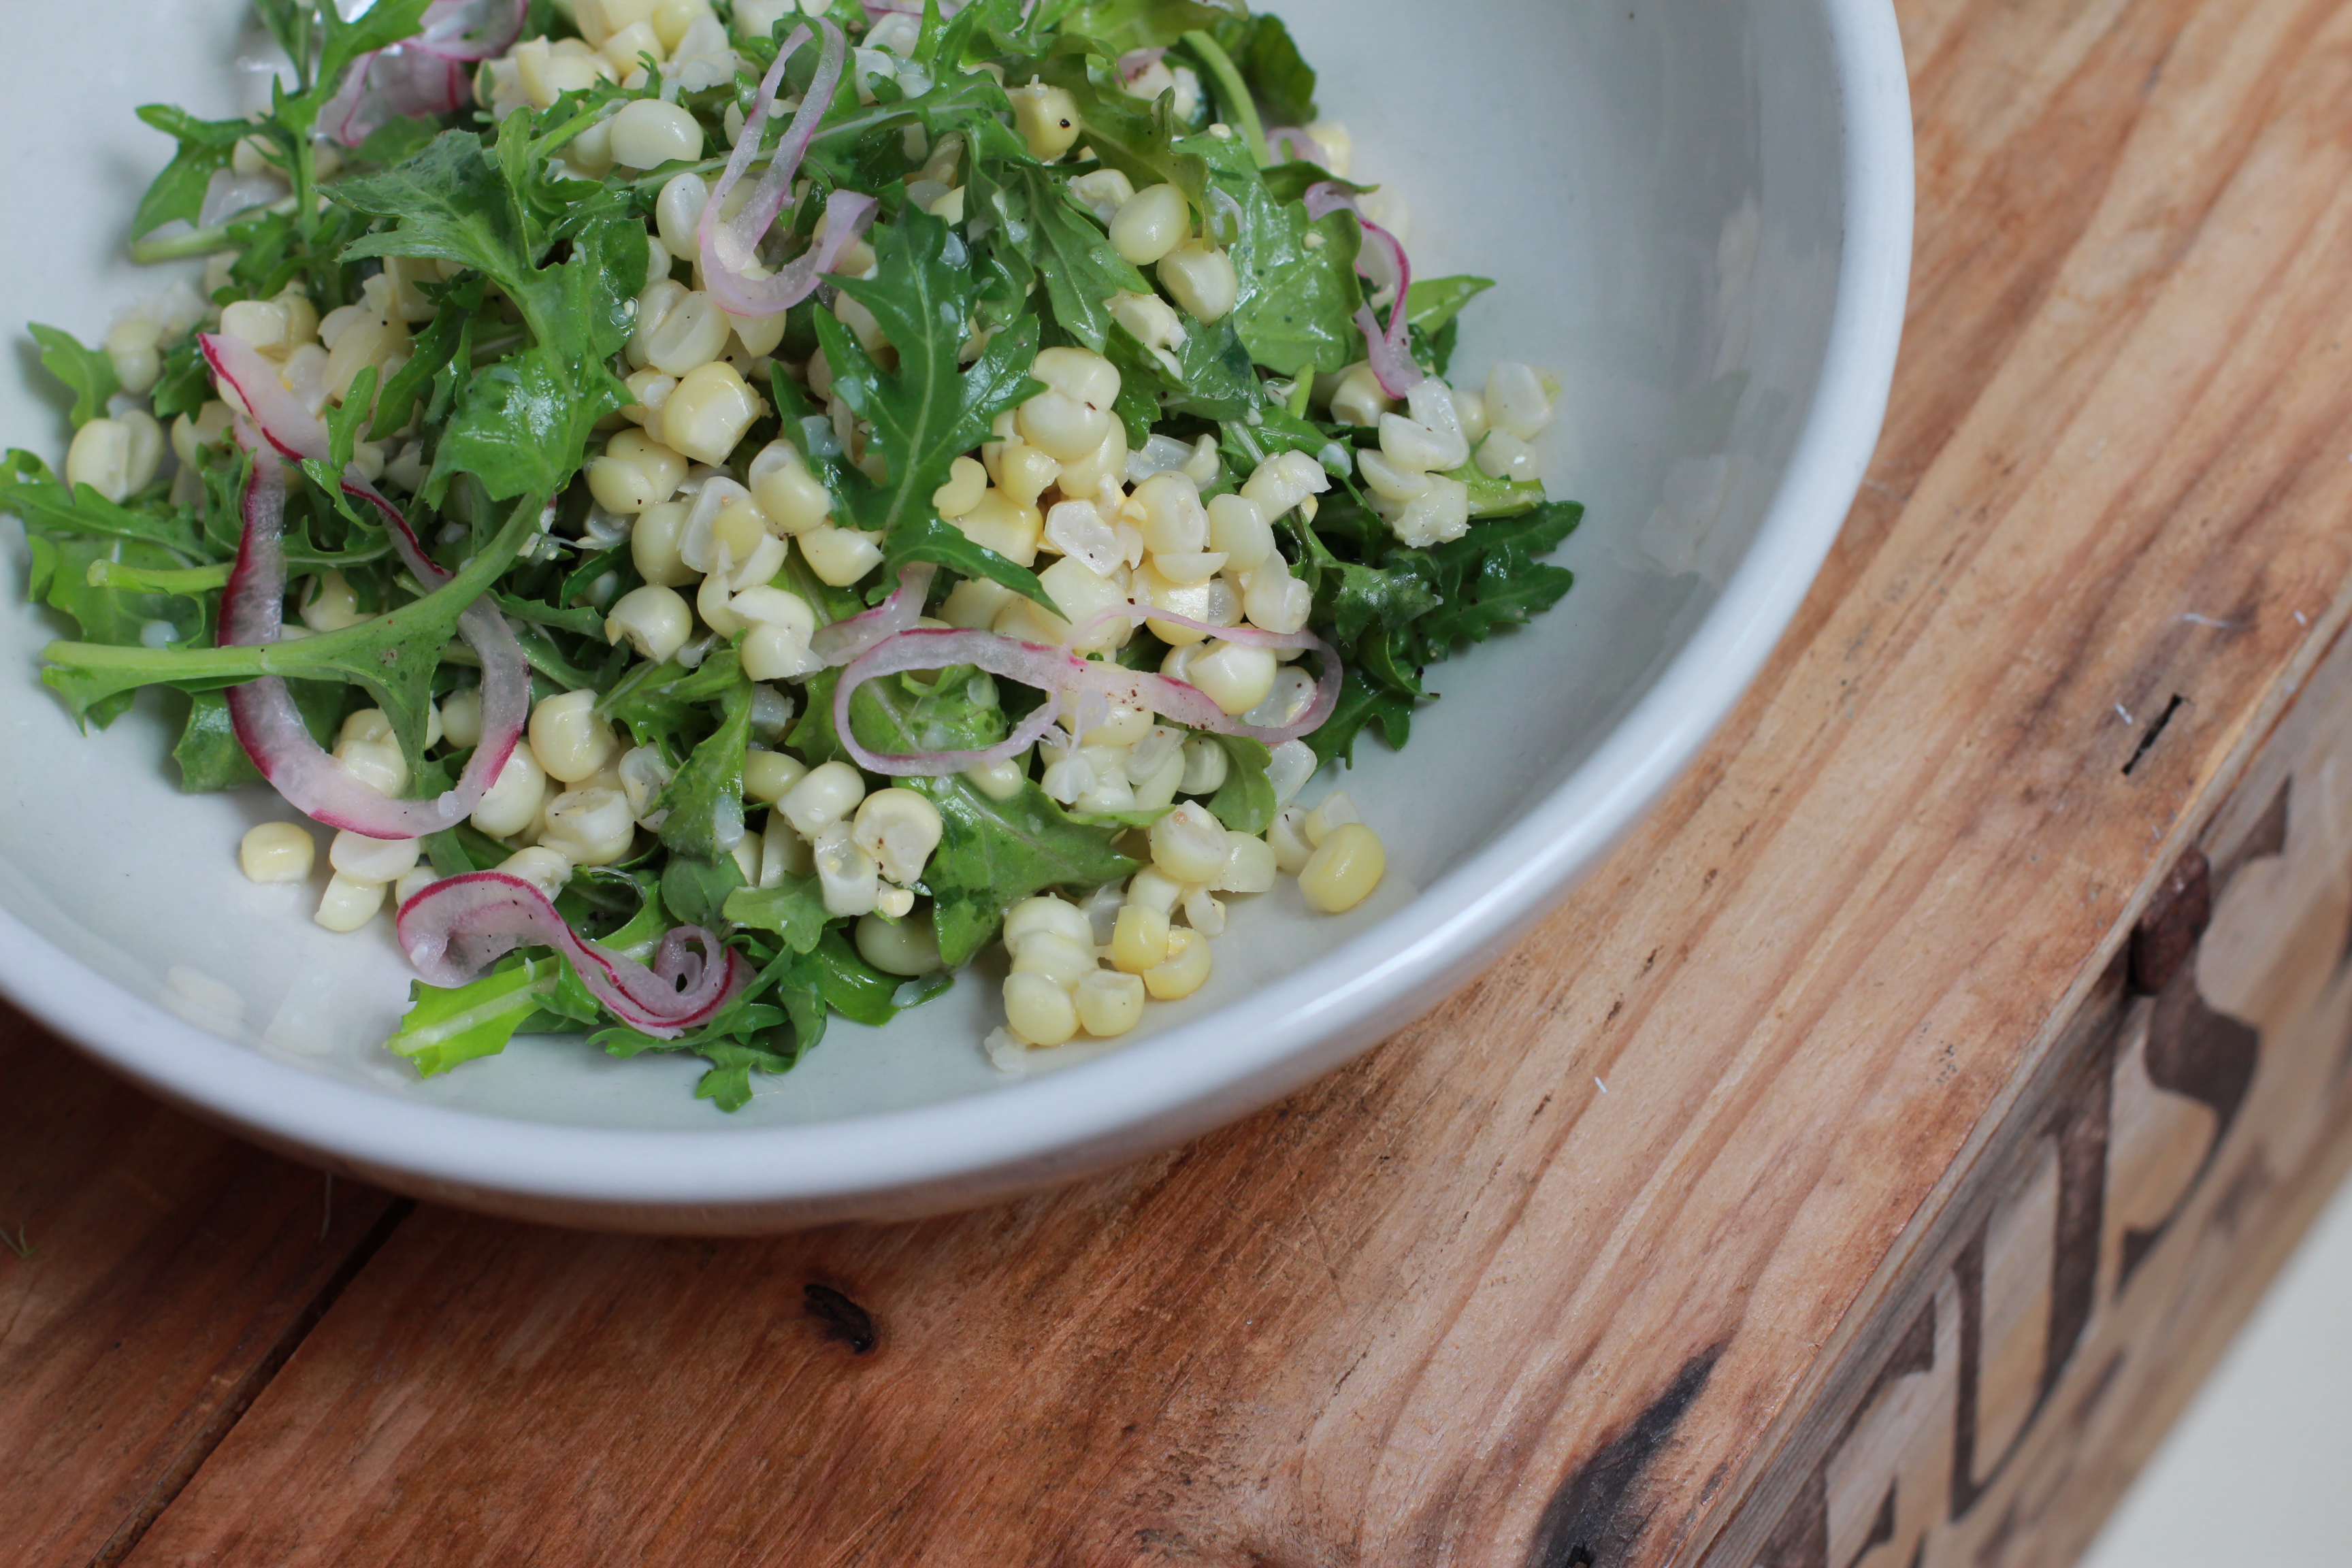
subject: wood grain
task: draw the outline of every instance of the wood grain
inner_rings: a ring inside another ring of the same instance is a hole
[[[110,1079],[0,1003],[0,1224],[12,1242],[0,1255],[0,1558],[30,1567],[116,1562],[206,1457],[357,1265],[392,1208],[385,1194],[346,1183],[330,1192],[323,1178],[200,1125]]]
[[[1916,1237],[1916,1255],[1866,1296],[1818,1363],[1822,1374],[1759,1450],[1762,1480],[1739,1490],[1705,1561],[1747,1568],[1983,1568],[2073,1560],[2352,1159],[2352,634],[2336,644],[2172,874],[2095,993]]]
[[[562,1562],[1612,1565],[1687,1560],[1725,1531],[1832,1381],[1837,1350],[1927,1258],[1927,1237],[2086,1014],[2142,909],[2212,815],[2347,613],[2352,294],[2340,285],[2352,197],[2352,7],[2307,0],[1925,0],[1903,8],[1922,125],[1916,304],[1887,437],[1855,517],[1789,643],[1693,776],[1570,904],[1478,985],[1423,1026],[1282,1107],[1170,1157],[1067,1192],[955,1220],[725,1246],[591,1238],[424,1210],[396,1232],[141,1544],[134,1563]],[[1990,1369],[1996,1407],[2032,1380],[2030,1349]],[[841,1312],[811,1313],[812,1285],[867,1313],[872,1349]]]

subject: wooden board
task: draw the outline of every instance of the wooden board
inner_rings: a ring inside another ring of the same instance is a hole
[[[0,1559],[25,1566],[117,1562],[200,1465],[380,1239],[394,1205],[383,1193],[327,1178],[253,1149],[151,1101],[49,1040],[18,1013],[0,1003]]]
[[[2331,1071],[2352,1022],[2340,959],[2352,909],[2352,679],[2328,652],[2352,607],[2352,6],[2338,0],[1905,0],[1920,124],[1920,221],[1914,310],[1886,440],[1845,535],[1790,640],[1698,769],[1573,900],[1480,984],[1420,1027],[1283,1106],[1177,1153],[1071,1190],[961,1218],[724,1245],[585,1237],[422,1208],[396,1226],[137,1545],[132,1563],[676,1563],[1369,1565],[2056,1563],[2078,1547],[2344,1164],[2352,1139]],[[2201,846],[2213,911],[2199,921],[2187,856]]]

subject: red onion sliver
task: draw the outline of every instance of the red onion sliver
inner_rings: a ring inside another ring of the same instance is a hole
[[[412,963],[429,984],[446,987],[461,986],[505,954],[522,945],[543,945],[561,952],[598,1002],[626,1026],[658,1038],[672,1039],[709,1019],[742,989],[749,977],[743,960],[702,927],[679,927],[667,933],[652,968],[580,938],[537,887],[504,872],[484,871],[447,879],[415,894],[399,910],[396,931]]]
[[[1266,138],[1270,149],[1293,160],[1307,162],[1328,170],[1331,164],[1328,152],[1305,130],[1293,127],[1268,129]]]
[[[482,661],[483,736],[457,786],[434,802],[394,802],[351,776],[312,740],[282,682],[271,678],[229,692],[233,727],[255,765],[289,802],[325,825],[380,838],[410,838],[445,830],[469,816],[499,777],[528,723],[530,677],[524,654],[503,616],[486,597],[466,608],[457,631]],[[224,335],[204,335],[199,345],[214,370],[253,416],[239,422],[238,439],[254,454],[255,472],[247,497],[244,538],[222,609],[221,646],[244,646],[279,641],[287,574],[282,544],[284,486],[277,454],[299,460],[328,460],[331,443],[325,425],[285,388],[272,366],[247,344]],[[405,563],[429,589],[452,575],[426,556],[402,511],[352,467],[342,476],[342,489],[377,509]]]
[[[919,628],[895,634],[865,653],[845,669],[835,693],[835,731],[856,762],[869,771],[893,776],[940,777],[1015,757],[1051,730],[1072,696],[1149,710],[1189,728],[1251,738],[1276,746],[1310,733],[1329,719],[1340,697],[1342,672],[1336,651],[1313,634],[1273,634],[1244,626],[1214,627],[1155,610],[1139,608],[1099,616],[1086,631],[1114,620],[1166,622],[1253,646],[1318,651],[1323,665],[1315,700],[1297,722],[1276,729],[1241,724],[1196,687],[1154,673],[1082,658],[1066,649],[1024,642],[989,631]],[[873,679],[964,664],[1046,691],[1048,700],[1003,742],[985,750],[893,754],[872,752],[856,740],[851,720],[851,700],[856,689]]]
[[[918,563],[903,568],[898,587],[878,606],[819,629],[811,640],[811,649],[830,667],[846,666],[894,634],[913,628],[920,618],[938,568],[929,563]]]
[[[1368,360],[1385,394],[1402,399],[1427,378],[1409,352],[1408,297],[1413,273],[1402,242],[1383,227],[1364,218],[1353,197],[1335,184],[1322,183],[1310,187],[1303,196],[1311,219],[1318,220],[1343,208],[1358,214],[1367,245],[1357,259],[1357,271],[1368,279],[1394,290],[1389,325],[1384,331],[1369,304],[1362,308],[1355,320],[1366,341]],[[1368,254],[1387,263],[1385,272],[1367,264]]]
[[[1117,63],[1117,69],[1121,81],[1131,86],[1163,59],[1168,51],[1166,47],[1137,49],[1120,57]]]
[[[507,53],[520,36],[528,20],[529,0],[436,0],[424,15],[422,33],[400,46],[455,61],[476,62]]]
[[[356,147],[383,125],[398,118],[434,119],[464,107],[471,99],[471,84],[465,65],[450,58],[397,46],[354,61],[335,95],[320,115],[320,131],[344,147]]]
[[[352,776],[314,741],[283,679],[271,676],[231,689],[226,695],[234,731],[259,772],[291,804],[325,826],[387,840],[417,838],[456,826],[480,804],[519,742],[529,714],[529,670],[520,648],[501,616],[484,598],[468,606],[459,620],[459,634],[476,649],[483,663],[483,736],[457,784],[433,801],[394,801]],[[281,462],[240,418],[237,436],[253,456],[255,468],[245,500],[245,527],[236,563],[224,595],[218,640],[220,647],[268,645],[281,640],[287,569],[283,548],[285,487]]]
[[[788,62],[813,36],[805,26],[797,28],[787,37],[763,80],[741,135],[703,211],[698,228],[700,257],[708,288],[724,309],[737,315],[758,319],[781,315],[814,291],[823,269],[822,258],[814,247],[770,277],[752,277],[759,243],[776,222],[791,195],[794,177],[840,83],[848,49],[841,29],[828,17],[818,18],[824,41],[819,65],[808,92],[747,205],[732,220],[720,220],[727,200],[756,156]]]
[[[504,53],[522,32],[529,0],[437,0],[425,12],[423,31],[416,37],[355,59],[318,122],[322,132],[342,146],[356,147],[376,130],[396,118],[436,118],[464,107],[473,96],[467,65]]]
[[[289,460],[326,462],[331,458],[331,440],[327,426],[282,384],[274,366],[247,343],[223,334],[200,334],[199,345],[215,376],[236,392],[264,439]],[[427,585],[447,580],[451,574],[429,559],[400,509],[375,489],[354,465],[347,468],[341,480],[344,493],[373,506],[381,513],[403,562]]]

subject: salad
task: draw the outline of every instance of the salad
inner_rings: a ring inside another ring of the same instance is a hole
[[[1353,909],[1383,877],[1383,844],[1345,794],[1298,797],[1370,731],[1404,745],[1430,665],[1553,605],[1572,579],[1544,561],[1581,513],[1547,497],[1531,455],[1557,388],[1524,363],[1450,383],[1458,315],[1489,282],[1412,276],[1400,203],[1354,178],[1346,128],[1317,117],[1317,79],[1281,22],[1229,0],[375,0],[355,17],[318,0],[256,0],[288,68],[265,114],[226,121],[141,109],[178,148],[135,215],[134,255],[186,273],[90,346],[36,325],[45,364],[73,391],[75,434],[60,468],[19,449],[0,468],[0,505],[27,528],[34,596],[79,628],[46,649],[42,677],[84,724],[112,722],[143,687],[175,692],[179,776],[192,792],[266,782],[333,836],[317,921],[355,931],[387,912],[421,977],[392,1048],[431,1075],[500,1050],[517,1032],[584,1033],[611,1053],[693,1052],[709,1064],[698,1093],[732,1110],[819,1042],[831,1014],[880,1025],[1002,943],[1005,1024],[984,1045],[1001,1068],[1079,1037],[1114,1039],[1207,982],[1228,904],[1293,878],[1310,911]],[[247,835],[239,859],[257,881],[312,879],[312,832],[281,822]]]

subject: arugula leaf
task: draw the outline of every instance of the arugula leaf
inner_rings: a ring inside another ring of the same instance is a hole
[[[1196,153],[1185,151],[1174,118],[1171,94],[1147,104],[1128,94],[1113,70],[1088,58],[1065,54],[1047,60],[1041,74],[1048,83],[1072,92],[1086,143],[1105,166],[1127,174],[1139,190],[1161,183],[1176,185],[1197,213],[1209,211],[1209,163]]]
[[[1220,735],[1215,738],[1227,752],[1229,766],[1226,781],[1208,803],[1210,810],[1228,830],[1261,836],[1271,825],[1279,805],[1269,775],[1272,752],[1264,742],[1246,737]]]
[[[125,592],[91,584],[89,568],[100,562],[120,562],[133,567],[166,568],[177,565],[176,558],[151,543],[64,535],[51,537],[30,535],[30,596],[71,617],[84,641],[145,650],[150,627],[158,627],[172,646],[183,645],[203,634],[206,618],[204,603],[174,595]],[[78,719],[104,728],[130,706],[132,696],[126,692],[106,698],[78,713]]]
[[[1483,641],[1506,626],[1522,625],[1559,600],[1574,584],[1573,573],[1536,559],[1558,547],[1580,522],[1584,509],[1575,502],[1544,504],[1519,517],[1475,524],[1466,536],[1428,551],[1444,604],[1414,624],[1413,629],[1433,661],[1454,643]]]
[[[767,1075],[778,1075],[790,1071],[803,1054],[799,1048],[778,1050],[746,1041],[725,1041],[703,1046],[698,1052],[713,1065],[698,1084],[695,1098],[712,1100],[721,1111],[736,1112],[751,1100],[751,1073],[755,1070]]]
[[[1353,746],[1365,728],[1376,726],[1391,749],[1402,749],[1409,740],[1414,704],[1413,697],[1371,685],[1357,668],[1349,668],[1339,702],[1331,719],[1307,739],[1320,765],[1335,760],[1352,765]]]
[[[424,1078],[438,1077],[467,1062],[501,1053],[520,1028],[558,991],[559,971],[566,966],[559,956],[524,956],[482,978],[458,988],[439,988],[416,980],[411,984],[412,1005],[399,1029],[386,1043],[388,1049],[410,1060]]]
[[[151,184],[133,217],[130,237],[138,240],[170,221],[194,222],[200,215],[213,175],[229,165],[236,142],[256,131],[250,121],[202,121],[172,105],[150,104],[137,110],[140,120],[176,140],[177,150],[173,160]]]
[[[382,166],[402,163],[420,153],[439,134],[440,127],[436,121],[403,116],[395,116],[369,134],[350,156],[357,163]]]
[[[1139,449],[1162,420],[1172,416],[1190,416],[1210,421],[1244,421],[1265,403],[1264,384],[1228,317],[1213,326],[1190,321],[1186,342],[1171,354],[1174,369],[1120,325],[1110,335],[1105,353],[1121,373],[1121,390],[1117,410],[1127,429],[1130,449]]]
[[[774,888],[742,889],[730,894],[724,902],[723,914],[727,921],[772,932],[795,952],[813,952],[835,918],[825,909],[820,883],[814,878],[789,877]]]
[[[1240,211],[1240,234],[1228,249],[1240,286],[1239,300],[1228,319],[1256,363],[1285,377],[1310,371],[1334,373],[1361,356],[1362,337],[1354,319],[1364,300],[1353,265],[1362,240],[1356,216],[1342,208],[1311,222],[1302,201],[1279,201],[1243,148],[1231,141],[1202,135],[1177,143],[1207,163],[1213,188],[1231,199]]]
[[[1016,247],[1045,285],[1056,326],[1089,349],[1101,353],[1113,323],[1106,302],[1118,293],[1150,293],[1152,286],[1112,247],[1105,229],[1070,191],[1066,176],[1026,158],[976,167],[968,188],[974,214],[985,213],[1002,232],[996,245]]]
[[[934,899],[933,916],[945,967],[958,969],[993,938],[1012,906],[1049,888],[1089,889],[1131,874],[1139,865],[1116,848],[1121,827],[1079,824],[1031,781],[1009,801],[994,801],[959,777],[906,780],[903,786],[925,795],[941,813],[944,837],[927,867],[923,883]],[[868,681],[853,698],[851,718],[859,740],[873,750],[893,752],[990,744],[1004,732],[1002,710],[972,701],[971,683],[950,670],[931,689],[902,679]],[[815,682],[811,683],[812,711],[818,706]]]
[[[578,217],[568,260],[549,268],[538,265],[538,238],[525,196],[475,134],[450,131],[410,161],[381,173],[346,178],[327,192],[338,205],[371,218],[394,220],[394,227],[364,235],[344,248],[343,261],[403,255],[448,261],[479,271],[512,301],[530,336],[530,346],[466,379],[435,455],[426,500],[436,502],[457,473],[478,478],[492,500],[558,493],[580,468],[598,422],[633,401],[609,363],[629,336],[630,307],[644,286],[649,255],[646,230],[620,196],[608,191]]]
[[[675,855],[664,868],[661,885],[662,903],[682,921],[715,931],[725,929],[724,907],[736,890],[743,886],[742,871],[731,855],[723,855],[711,861],[698,860],[684,855]]]
[[[599,714],[625,725],[638,745],[656,744],[672,762],[686,757],[709,726],[708,706],[720,702],[743,683],[739,656],[732,647],[714,650],[698,669],[689,670],[674,660],[658,665],[639,664],[610,689],[597,705]]]
[[[1465,483],[1469,492],[1471,518],[1478,520],[1520,515],[1544,503],[1548,495],[1542,483],[1493,479],[1478,468],[1474,461],[1444,476]]]
[[[225,695],[217,690],[190,694],[188,714],[172,755],[180,771],[182,791],[190,794],[215,793],[259,781],[261,776],[233,731]],[[351,687],[311,681],[291,681],[288,687],[309,731],[322,747],[331,745],[347,710],[353,705]],[[500,846],[498,859],[507,853]],[[480,868],[468,863],[463,869]]]
[[[86,484],[68,489],[37,455],[13,448],[0,463],[0,511],[18,516],[30,532],[108,538],[159,545],[182,557],[209,558],[215,556],[184,512],[164,512],[144,504],[132,508],[109,501]]]
[[[214,385],[195,333],[192,333],[163,350],[162,374],[150,396],[154,417],[166,424],[183,415],[194,417],[214,395]]]
[[[44,367],[76,395],[71,419],[77,428],[106,414],[109,399],[121,388],[110,356],[100,351],[89,350],[71,335],[57,328],[33,323],[27,330],[42,349],[41,361]]]
[[[1078,35],[1097,44],[1112,60],[1135,50],[1172,46],[1187,32],[1214,27],[1247,16],[1239,0],[1213,5],[1192,0],[1089,0],[1055,14],[1045,25],[1055,30]]]
[[[744,835],[743,767],[750,739],[752,683],[740,677],[722,697],[723,721],[698,747],[657,800],[657,809],[668,813],[659,832],[664,844],[677,855],[709,863],[725,858]]]
[[[1263,167],[1273,162],[1255,99],[1231,56],[1213,35],[1198,29],[1187,32],[1181,41],[1200,63],[1221,111],[1218,119],[1237,132],[1255,166]]]
[[[1494,280],[1466,275],[1415,280],[1407,292],[1406,306],[1408,325],[1433,336],[1454,321],[1474,299],[1496,286]]]
[[[319,17],[323,26],[323,44],[316,81],[327,89],[338,85],[345,69],[362,55],[376,52],[413,37],[422,29],[424,16],[432,0],[376,0],[354,20],[346,21],[336,0],[328,0],[319,6]]]
[[[153,649],[66,642],[52,643],[44,651],[43,681],[60,692],[78,717],[142,685],[171,684],[191,690],[213,689],[271,675],[363,686],[389,719],[414,771],[420,766],[433,679],[461,614],[510,566],[522,543],[536,533],[540,506],[529,498],[516,509],[500,533],[449,582],[425,597],[344,630],[273,644],[220,648]]]
[[[986,577],[1050,605],[1034,573],[972,542],[939,517],[930,499],[946,481],[954,458],[982,444],[995,416],[1044,389],[1026,374],[1036,355],[1038,328],[1034,317],[997,333],[968,373],[958,363],[974,303],[972,273],[943,259],[950,234],[946,223],[909,207],[878,241],[878,275],[869,280],[837,279],[838,288],[871,310],[898,357],[898,369],[887,374],[829,311],[815,320],[839,395],[873,426],[871,446],[887,463],[887,481],[875,485],[844,473],[844,508],[858,526],[885,535],[886,576],[916,561],[933,562],[971,577]]]
[[[887,1026],[901,1010],[896,1000],[901,982],[873,968],[856,952],[839,928],[827,931],[815,954],[823,968],[822,994],[830,1008],[853,1022],[873,1027]]]
[[[1252,17],[1228,19],[1210,29],[1233,61],[1241,77],[1276,124],[1302,128],[1318,117],[1315,98],[1318,83],[1317,73],[1307,65],[1284,23],[1276,16],[1262,15]]]
[[[217,691],[191,694],[189,714],[172,754],[180,771],[182,791],[192,794],[214,793],[260,780],[260,775],[235,735],[224,695]]]

